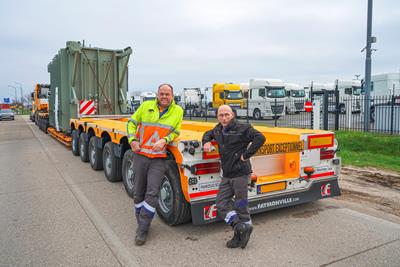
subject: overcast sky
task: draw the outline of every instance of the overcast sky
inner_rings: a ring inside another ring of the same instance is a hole
[[[360,52],[366,42],[367,0],[258,0],[237,1],[233,0],[193,1],[188,0],[106,1],[74,1],[39,1],[0,0],[0,103],[3,97],[14,97],[14,90],[7,85],[19,86],[15,82],[22,83],[25,94],[33,90],[35,83],[49,82],[50,78],[47,69],[47,65],[68,40],[85,40],[86,44],[104,48],[121,49],[131,45],[133,52],[129,65],[129,90],[154,90],[161,82],[169,82],[179,91],[184,87],[205,87],[217,82],[247,82],[251,78],[276,78],[307,85],[311,80],[319,82],[332,82],[336,79],[353,79],[355,74],[364,74],[365,54]],[[400,68],[400,2],[396,0],[374,0],[373,35],[377,37],[377,43],[372,46],[378,50],[373,53],[372,73],[398,72]]]

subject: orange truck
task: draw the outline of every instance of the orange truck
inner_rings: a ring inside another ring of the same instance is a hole
[[[31,94],[32,102],[32,108],[30,116],[30,119],[42,130],[46,132],[48,124],[49,107],[48,102],[48,97],[50,86],[49,84],[36,84],[34,90]]]
[[[338,183],[341,161],[336,155],[337,145],[333,132],[317,130],[259,127],[254,127],[263,133],[267,141],[251,159],[253,174],[248,184],[249,196],[249,209],[252,214],[341,195]],[[215,124],[202,122],[184,121],[182,127],[180,136],[172,143],[168,147],[167,169],[160,190],[159,204],[157,211],[162,220],[171,226],[191,221],[195,224],[204,224],[213,222],[218,220],[215,204],[215,200],[220,180],[220,163],[217,145],[215,151],[209,153],[203,152],[201,141],[203,133],[212,128]],[[135,167],[132,158],[132,152],[128,143],[126,128],[128,117],[116,116],[104,116],[100,117],[88,117],[70,120],[70,126],[72,130],[72,153],[80,157],[83,162],[89,162],[94,171],[103,169],[107,180],[111,182],[123,181],[127,194],[132,198],[135,175]]]

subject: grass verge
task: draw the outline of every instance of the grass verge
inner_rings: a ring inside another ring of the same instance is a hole
[[[400,136],[382,135],[382,134],[358,132],[344,131],[336,131],[335,136],[338,141],[340,150],[337,154],[342,157],[343,165],[350,165],[362,167],[375,167],[400,172]]]

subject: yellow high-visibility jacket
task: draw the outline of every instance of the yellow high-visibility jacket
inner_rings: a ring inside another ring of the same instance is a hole
[[[157,141],[163,138],[166,140],[167,144],[173,141],[177,137],[179,136],[183,117],[183,109],[173,101],[171,103],[167,110],[164,111],[160,117],[160,112],[157,99],[143,102],[137,110],[128,121],[127,124],[128,142],[130,143],[135,140],[139,141],[140,150],[136,153],[144,155],[151,158],[159,158],[166,157],[166,147],[161,151],[153,151],[151,148]]]

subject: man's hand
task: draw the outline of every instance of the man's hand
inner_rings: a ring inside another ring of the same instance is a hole
[[[152,150],[155,151],[160,151],[164,148],[166,144],[166,140],[164,138],[159,140],[153,145]]]
[[[212,144],[211,142],[206,142],[203,146],[204,153],[205,152],[211,152]]]
[[[136,152],[140,150],[139,142],[134,140],[134,141],[131,142],[131,148],[133,152]]]

